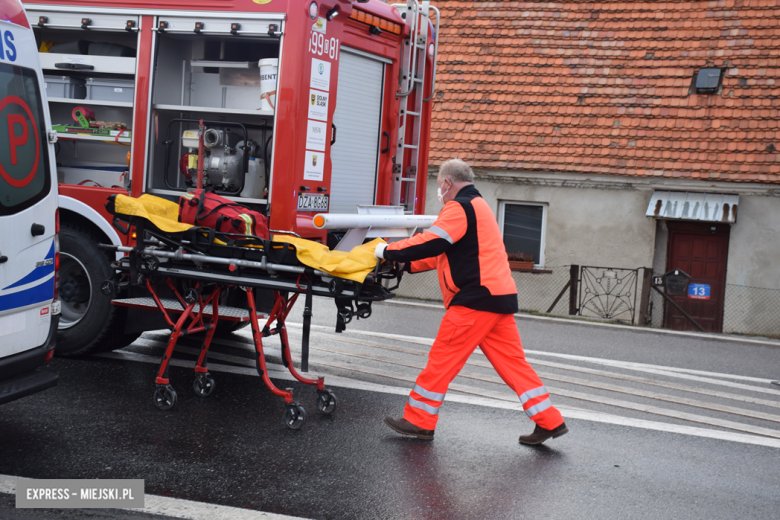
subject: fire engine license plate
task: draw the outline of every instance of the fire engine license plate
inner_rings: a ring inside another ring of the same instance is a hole
[[[298,205],[297,207],[298,211],[310,211],[314,212],[327,211],[328,207],[329,196],[327,194],[319,195],[300,193],[298,196]]]

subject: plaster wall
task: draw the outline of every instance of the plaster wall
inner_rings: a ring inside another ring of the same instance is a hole
[[[732,225],[729,246],[727,277],[727,284],[773,289],[780,289],[780,269],[777,264],[780,257],[780,197],[759,197],[741,196],[740,201],[737,222]]]
[[[780,256],[780,197],[740,197],[739,210],[736,223],[731,227],[727,269],[727,282],[724,307],[724,332],[734,332],[780,336],[780,270],[777,266],[777,260]]]

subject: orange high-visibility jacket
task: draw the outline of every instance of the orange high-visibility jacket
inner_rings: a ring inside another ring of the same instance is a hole
[[[488,205],[474,186],[470,185],[461,189],[455,198],[444,206],[434,224],[427,230],[408,239],[390,243],[384,251],[384,258],[392,261],[407,262],[406,269],[413,273],[437,269],[445,306],[456,305],[478,310],[503,314],[515,313],[518,309],[517,290],[512,277],[502,236],[496,218]]]

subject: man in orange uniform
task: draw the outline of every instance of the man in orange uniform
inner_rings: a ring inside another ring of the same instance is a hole
[[[410,238],[377,247],[376,257],[405,264],[405,269],[412,273],[436,269],[447,310],[428,358],[428,363],[418,377],[405,407],[403,419],[387,417],[384,421],[398,433],[426,440],[433,439],[439,412],[449,385],[478,345],[503,380],[517,393],[526,413],[537,425],[532,434],[519,436],[519,443],[534,445],[565,434],[568,430],[559,411],[551,405],[548,393],[539,377],[526,360],[513,314],[518,310],[517,291],[510,269],[501,233],[494,214],[473,184],[474,176],[470,166],[460,159],[452,159],[442,164],[438,173],[439,197],[444,206],[433,225],[423,233]]]

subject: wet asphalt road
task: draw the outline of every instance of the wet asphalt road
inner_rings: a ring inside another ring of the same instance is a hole
[[[62,376],[58,388],[0,407],[0,474],[37,478],[144,478],[147,493],[309,518],[355,519],[590,518],[775,518],[780,507],[780,449],[580,420],[567,420],[571,433],[537,449],[518,445],[517,436],[530,430],[533,423],[515,411],[446,402],[433,443],[400,438],[382,423],[382,417],[401,413],[403,396],[334,387],[340,402],[335,416],[321,416],[316,410],[314,389],[280,380],[280,387],[292,386],[309,413],[304,430],[290,431],[281,424],[282,402],[263,388],[258,377],[227,373],[214,374],[219,387],[209,399],[197,398],[190,386],[192,370],[174,367],[170,373],[180,396],[175,409],[162,413],[151,404],[155,365],[100,358],[77,360],[55,359],[48,367]],[[594,330],[584,326],[519,321],[526,345],[545,339],[550,349],[695,368],[773,377],[766,359],[776,359],[778,348],[696,340],[687,341],[636,332]],[[434,309],[391,308],[354,327],[433,337],[441,312]],[[52,518],[159,518],[120,511],[79,513],[12,509],[12,497],[0,495],[0,519]],[[654,343],[661,352],[643,348]],[[325,315],[320,323],[332,325]]]

